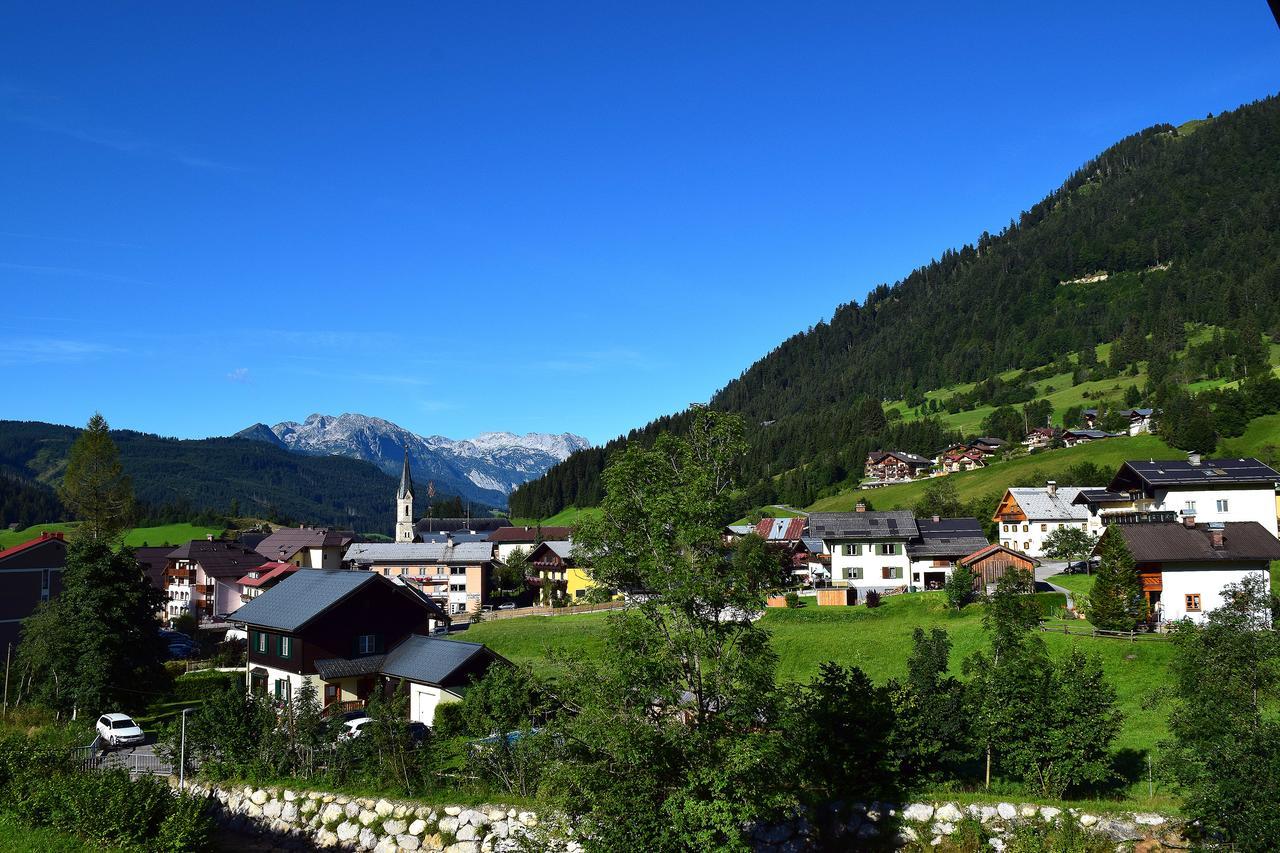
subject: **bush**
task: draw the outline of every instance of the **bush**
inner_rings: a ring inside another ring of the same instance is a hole
[[[159,853],[183,853],[201,851],[209,848],[214,829],[214,823],[204,799],[184,792],[177,795],[172,808],[161,824],[151,848]]]
[[[801,607],[800,597],[796,591],[788,591],[784,597],[787,608],[797,608]]]
[[[879,592],[875,590],[869,590],[866,594],[865,599],[865,603],[868,608],[875,608],[881,605],[881,596]]]

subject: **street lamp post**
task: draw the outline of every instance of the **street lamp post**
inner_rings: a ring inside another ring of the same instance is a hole
[[[193,708],[185,708],[181,713],[182,720],[181,725],[180,748],[179,787],[181,791],[185,786],[185,732],[187,715],[191,712],[197,709]]]

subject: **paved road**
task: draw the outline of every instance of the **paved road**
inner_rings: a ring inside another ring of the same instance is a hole
[[[1066,605],[1069,610],[1075,610],[1075,603],[1071,592],[1065,588],[1057,585],[1047,580],[1050,576],[1062,573],[1067,565],[1067,561],[1060,561],[1044,560],[1035,570],[1035,578],[1038,588],[1046,587],[1054,591],[1064,593],[1066,597]]]

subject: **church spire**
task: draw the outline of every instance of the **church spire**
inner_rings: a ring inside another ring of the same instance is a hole
[[[397,499],[413,498],[413,484],[410,469],[407,448],[405,448],[404,459],[402,473],[399,488],[397,494]]]

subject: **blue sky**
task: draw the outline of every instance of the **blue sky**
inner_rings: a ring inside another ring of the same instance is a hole
[[[116,426],[187,437],[227,434],[247,425],[349,410],[386,417],[418,432],[463,437],[485,430],[578,432],[597,442],[708,396],[779,342],[985,229],[996,231],[1110,142],[1158,121],[1178,123],[1275,93],[1280,34],[1261,1],[1229,4],[911,4],[883,12],[840,3],[16,4],[6,12],[0,47],[0,417],[82,423],[97,408]]]

